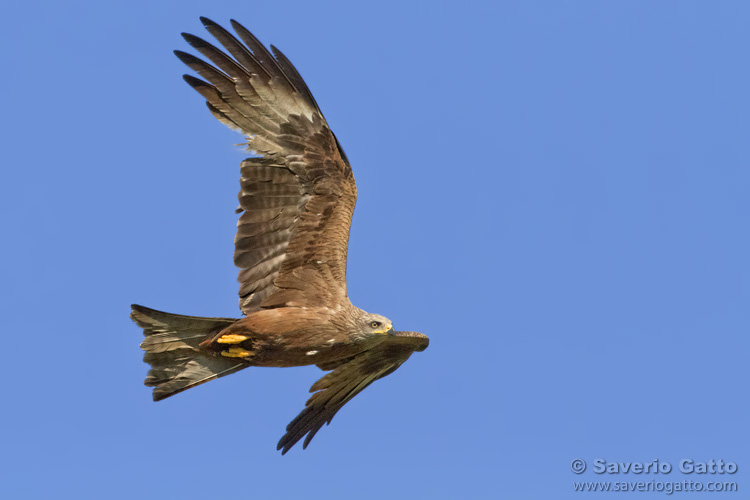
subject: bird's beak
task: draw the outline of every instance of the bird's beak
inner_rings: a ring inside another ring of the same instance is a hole
[[[374,330],[373,333],[380,334],[388,334],[392,335],[394,332],[392,325],[393,324],[388,324],[386,327],[380,330]]]
[[[392,326],[393,325],[388,325],[391,327],[385,332],[387,335],[394,336],[397,334]]]

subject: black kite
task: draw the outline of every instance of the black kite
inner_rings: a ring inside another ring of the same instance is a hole
[[[288,426],[277,447],[285,453],[304,436],[304,448],[324,424],[330,422],[341,407],[370,384],[396,370],[414,352],[426,349],[429,339],[421,333],[395,331],[387,318],[363,311],[349,303],[346,286],[346,264],[349,230],[356,199],[356,186],[350,164],[304,81],[286,57],[272,45],[273,56],[246,28],[231,20],[239,39],[209,19],[201,18],[203,24],[231,56],[198,37],[183,33],[184,39],[214,65],[179,50],[175,55],[205,80],[186,75],[183,79],[205,98],[209,109],[218,120],[246,135],[248,148],[262,156],[245,159],[241,164],[240,214],[235,242],[234,262],[239,268],[241,319],[180,316],[133,305],[131,317],[144,331],[144,361],[152,365],[144,384],[154,387],[153,398],[158,401],[200,384],[251,366],[282,367],[313,365],[330,371],[313,385],[305,408]]]

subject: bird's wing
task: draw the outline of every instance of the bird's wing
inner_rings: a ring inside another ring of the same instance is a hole
[[[286,428],[286,433],[279,442],[277,448],[284,454],[307,434],[303,444],[304,449],[324,424],[329,424],[337,412],[351,399],[377,379],[384,377],[395,371],[399,366],[407,360],[414,351],[422,351],[428,346],[429,340],[425,335],[414,332],[396,332],[396,336],[383,336],[383,341],[372,348],[352,358],[347,362],[337,367],[317,381],[309,390],[314,393],[308,400],[304,409]]]
[[[178,57],[206,81],[185,74],[185,81],[206,98],[210,110],[218,120],[246,135],[248,148],[262,156],[245,159],[241,165],[240,215],[235,242],[234,262],[240,269],[240,309],[246,314],[264,308],[287,306],[334,306],[346,300],[346,262],[349,230],[356,199],[356,186],[350,166],[339,144],[300,75],[283,54],[271,45],[275,57],[247,30],[237,22],[231,21],[239,39],[212,21],[201,17],[204,27],[221,43],[227,53],[194,35],[182,34],[187,42],[214,65],[184,52],[174,51]]]

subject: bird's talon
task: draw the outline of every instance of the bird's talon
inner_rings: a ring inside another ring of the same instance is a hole
[[[243,335],[231,334],[225,334],[215,341],[221,344],[238,344],[248,339],[249,337]]]
[[[239,358],[250,357],[253,353],[239,347],[232,347],[225,351],[221,351],[221,355],[226,357]]]

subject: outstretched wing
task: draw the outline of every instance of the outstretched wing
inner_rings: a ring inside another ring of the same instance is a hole
[[[175,51],[176,55],[206,81],[185,74],[185,81],[206,98],[209,109],[219,121],[246,135],[248,148],[263,156],[245,159],[241,165],[240,216],[235,243],[234,262],[240,269],[240,309],[246,314],[262,308],[289,306],[334,306],[347,300],[346,285],[346,261],[350,223],[356,200],[356,186],[349,163],[302,78],[284,55],[271,45],[275,57],[247,30],[235,21],[231,21],[239,39],[212,21],[201,17],[205,27],[221,44],[231,56],[202,39],[183,33],[187,42],[209,60],[213,65],[184,52]]]
[[[425,335],[414,332],[396,332],[395,336],[383,336],[383,341],[372,348],[352,358],[340,365],[317,381],[309,391],[315,393],[307,400],[305,409],[286,427],[287,432],[280,440],[277,447],[284,454],[307,434],[303,444],[304,449],[324,424],[330,424],[334,416],[346,403],[376,380],[392,373],[416,351],[422,351],[428,347],[429,340]]]

